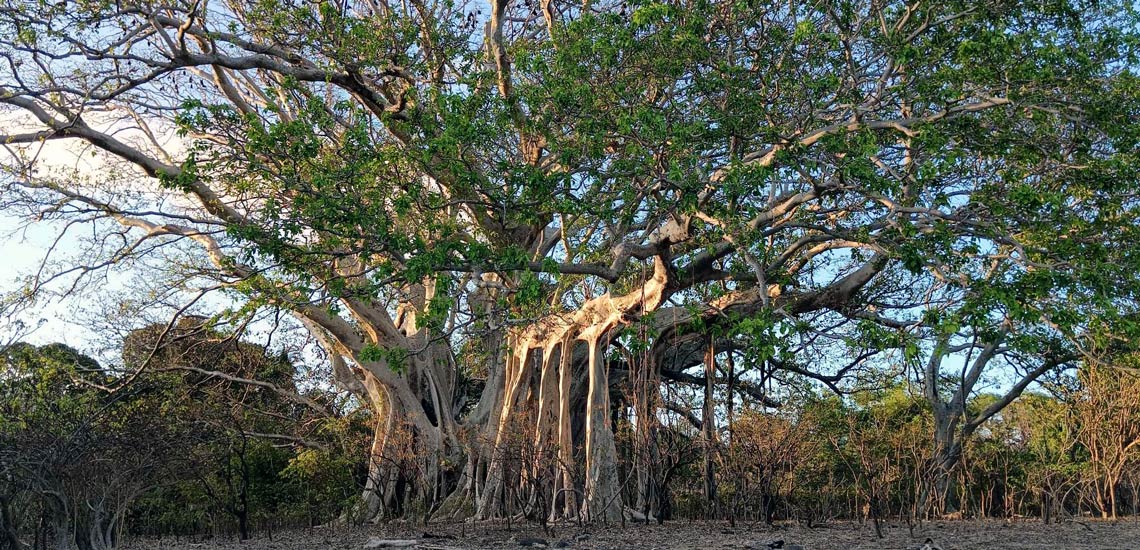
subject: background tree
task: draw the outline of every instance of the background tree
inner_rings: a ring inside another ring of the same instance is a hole
[[[110,379],[97,362],[61,344],[35,347],[20,343],[5,351],[0,387],[0,477],[3,481],[0,508],[5,546],[18,550],[38,545],[63,549],[97,550],[114,547],[120,539],[129,508],[144,492],[159,485],[178,470],[180,457],[184,451],[182,426],[169,416],[153,385],[141,383],[109,395],[98,388]]]
[[[279,526],[323,524],[349,512],[363,485],[363,438],[368,418],[351,403],[320,388],[298,389],[299,372],[287,355],[275,355],[260,345],[242,341],[208,326],[203,318],[183,318],[174,326],[154,325],[133,331],[123,344],[123,360],[132,372],[145,372],[143,379],[162,382],[170,393],[171,411],[186,431],[185,456],[177,482],[147,496],[145,505],[134,508],[135,518],[145,532],[151,525],[171,530],[228,532],[232,529],[245,540],[259,524],[263,530]]]
[[[1136,421],[1140,414],[1140,383],[1131,371],[1117,370],[1136,360],[1130,357],[1116,368],[1098,365],[1084,367],[1080,373],[1080,392],[1075,396],[1073,405],[1078,425],[1077,439],[1088,454],[1092,471],[1092,485],[1101,516],[1117,518],[1117,491],[1128,466],[1133,465],[1140,452],[1140,425]]]
[[[725,497],[732,518],[746,510],[759,510],[759,516],[769,525],[777,518],[779,502],[785,501],[795,485],[794,473],[804,465],[807,460],[817,452],[812,445],[816,442],[809,439],[810,427],[803,417],[789,419],[789,412],[783,415],[767,414],[754,410],[745,410],[735,425],[723,458],[724,466],[725,489],[732,492]]]

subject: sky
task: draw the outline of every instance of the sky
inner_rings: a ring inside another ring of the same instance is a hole
[[[64,226],[60,223],[30,222],[11,211],[0,210],[0,297],[19,290],[25,285],[25,281],[38,270],[46,252],[53,244]],[[21,321],[39,328],[22,339],[37,345],[60,342],[86,352],[93,352],[94,334],[81,323],[74,322],[77,310],[84,302],[83,296],[70,299],[51,298],[38,301],[33,309],[24,312]],[[74,140],[51,140],[22,149],[36,159],[40,174],[49,174],[63,179],[111,170],[110,162],[120,167],[122,162],[102,154],[94,155],[90,148]],[[58,242],[52,258],[60,260],[74,257],[81,252],[77,239],[78,231],[89,230],[89,226],[81,225],[71,229],[70,233]],[[0,111],[0,127],[11,133],[37,130],[40,126],[17,112]],[[113,131],[120,140],[133,140],[139,131],[114,122],[103,121],[94,114],[94,125],[105,131]],[[157,134],[168,149],[174,138],[173,132],[168,129],[159,129]],[[130,274],[113,274],[108,278],[112,286],[124,285]],[[4,183],[5,174],[0,174],[0,183]],[[1,150],[0,155],[12,154]]]
[[[34,225],[23,229],[23,220],[4,212],[0,212],[0,294],[18,291],[23,285],[26,278],[38,269],[45,250],[50,246],[56,235],[56,228],[49,225]],[[56,342],[60,342],[79,349],[87,349],[92,339],[90,332],[82,325],[68,321],[70,313],[76,305],[68,300],[50,300],[37,304],[37,308],[24,312],[21,318],[26,324],[40,326],[23,340],[39,345]],[[75,249],[64,242],[61,253],[74,255]]]

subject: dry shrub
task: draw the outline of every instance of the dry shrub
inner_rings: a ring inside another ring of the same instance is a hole
[[[757,410],[746,410],[733,425],[727,447],[723,453],[720,484],[728,511],[732,517],[739,515],[764,519],[768,523],[772,522],[780,505],[786,503],[786,497],[791,491],[795,472],[808,454],[807,449],[811,444],[797,420]]]

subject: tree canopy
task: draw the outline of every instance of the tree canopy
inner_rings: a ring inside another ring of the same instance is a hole
[[[2,208],[13,216],[61,222],[65,232],[92,232],[78,258],[42,269],[21,292],[32,297],[80,283],[108,265],[132,261],[163,273],[158,287],[187,307],[216,290],[234,303],[215,320],[235,324],[266,311],[284,311],[298,318],[327,352],[335,382],[369,404],[377,414],[367,499],[370,514],[396,513],[409,490],[438,514],[618,520],[634,500],[643,516],[660,515],[649,474],[624,496],[613,428],[614,409],[629,407],[641,442],[653,447],[658,414],[670,406],[665,384],[704,388],[704,439],[715,439],[716,385],[725,386],[724,407],[740,399],[775,406],[805,379],[843,393],[895,377],[913,379],[934,409],[942,469],[954,467],[965,437],[1039,378],[1136,333],[1139,98],[1137,12],[1131,2],[1050,0],[1045,2],[751,1],[516,2],[231,0],[82,1],[19,2],[0,8],[0,116],[5,118]],[[965,406],[997,369],[1014,377],[994,407],[975,414]],[[98,171],[68,170],[50,161],[57,140],[106,162]],[[534,454],[556,460],[521,460],[511,432],[523,432]],[[400,446],[417,449],[414,481],[396,456]]]

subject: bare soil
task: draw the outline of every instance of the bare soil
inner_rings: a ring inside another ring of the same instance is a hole
[[[781,539],[809,550],[822,549],[918,549],[928,537],[944,549],[1140,549],[1140,520],[1100,521],[1083,519],[1048,525],[1031,521],[975,520],[925,523],[911,531],[905,524],[884,523],[884,538],[877,540],[870,525],[840,522],[810,529],[793,523],[773,527],[739,524],[734,529],[724,523],[676,521],[663,525],[628,525],[624,527],[579,527],[575,525],[553,526],[547,533],[538,525],[495,523],[418,525],[398,522],[361,528],[328,527],[285,532],[244,542],[231,540],[153,539],[132,541],[125,547],[132,550],[158,548],[177,550],[299,550],[303,549],[362,550],[370,539],[418,539],[420,549],[494,549],[521,548],[527,538],[544,540],[553,549],[560,540],[573,550],[655,549],[737,549]]]

